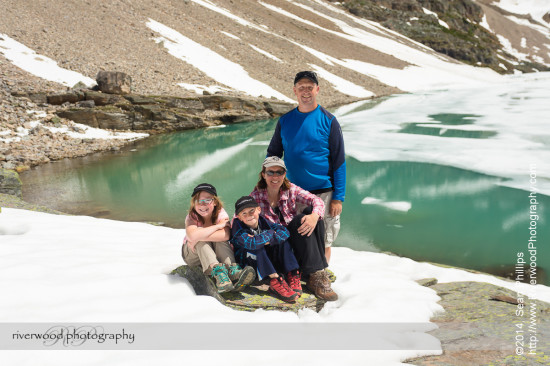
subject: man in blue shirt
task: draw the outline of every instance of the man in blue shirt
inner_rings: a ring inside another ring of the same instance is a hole
[[[324,220],[326,229],[325,242],[325,252],[327,263],[330,259],[331,246],[338,234],[340,227],[340,216],[345,195],[346,168],[343,135],[339,123],[333,115],[317,103],[317,97],[319,90],[317,75],[311,71],[300,71],[295,77],[293,89],[298,101],[298,107],[280,117],[267,151],[267,156],[274,156],[283,157],[287,168],[287,176],[291,182],[321,197],[325,203],[325,215]]]

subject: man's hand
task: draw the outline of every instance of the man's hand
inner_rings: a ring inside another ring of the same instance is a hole
[[[329,214],[334,217],[340,215],[342,211],[342,201],[338,200],[331,200]]]
[[[302,235],[310,236],[311,234],[314,230],[317,224],[319,219],[319,215],[313,212],[313,213],[308,215],[304,215],[301,220],[302,225],[298,228],[298,232]]]

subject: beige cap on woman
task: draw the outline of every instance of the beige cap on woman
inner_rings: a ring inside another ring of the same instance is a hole
[[[265,168],[273,167],[276,166],[281,167],[286,170],[287,170],[284,162],[282,159],[276,156],[270,156],[265,159],[262,165]]]

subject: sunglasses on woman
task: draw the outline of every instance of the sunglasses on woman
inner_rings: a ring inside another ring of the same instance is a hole
[[[213,202],[213,198],[210,198],[206,199],[200,199],[196,202],[200,205],[208,205],[212,203]]]
[[[271,176],[280,176],[284,175],[286,171],[284,170],[279,170],[275,171],[271,170],[267,170],[265,171],[266,175]]]

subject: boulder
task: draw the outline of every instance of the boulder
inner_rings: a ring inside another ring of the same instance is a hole
[[[308,308],[318,312],[323,308],[326,301],[317,298],[305,288],[301,297],[293,304],[287,303],[272,296],[268,291],[268,286],[257,282],[239,292],[228,292],[220,294],[218,293],[214,283],[210,278],[204,275],[200,267],[192,267],[183,265],[173,270],[171,274],[185,278],[191,285],[197,295],[203,295],[213,297],[221,303],[229,307],[239,310],[250,311],[254,311],[258,309],[270,310],[289,311],[297,312],[302,309]]]
[[[122,72],[100,71],[96,78],[99,90],[102,92],[110,94],[120,94],[122,95],[131,93],[131,86],[132,80],[130,76]]]
[[[419,285],[426,287],[428,287],[436,285],[438,282],[439,281],[435,278],[423,278],[425,279],[420,279],[416,281]]]
[[[0,168],[0,193],[17,196],[18,197],[22,197],[22,185],[21,181],[17,172],[10,170]]]

